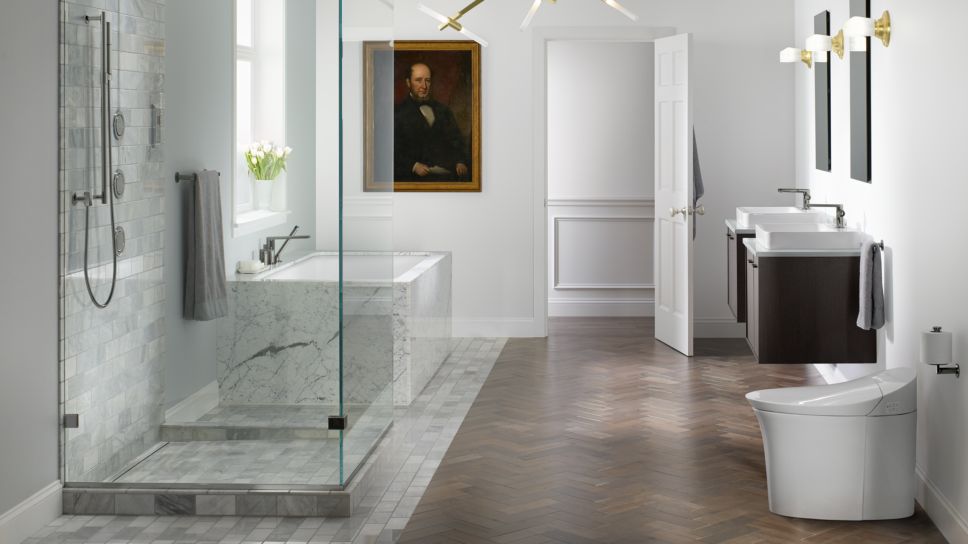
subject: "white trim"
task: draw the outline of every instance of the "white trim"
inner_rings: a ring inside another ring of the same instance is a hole
[[[594,289],[654,289],[656,285],[643,283],[635,284],[570,284],[562,283],[559,278],[561,265],[559,261],[560,249],[560,222],[637,222],[649,224],[654,224],[654,219],[649,217],[619,216],[606,217],[598,216],[555,216],[553,229],[554,243],[553,284],[555,290]]]
[[[45,487],[3,514],[0,514],[0,542],[7,544],[18,544],[39,531],[59,517],[63,512],[63,501],[62,485],[61,481],[55,481]]]
[[[554,298],[549,300],[549,316],[558,317],[650,317],[654,316],[655,303],[654,298],[622,299],[558,299]]]
[[[624,290],[628,289],[635,290],[654,289],[656,284],[621,284],[617,283],[613,284],[564,284],[556,281],[554,288],[557,290]]]
[[[968,523],[936,485],[928,479],[921,467],[915,466],[915,472],[918,479],[917,500],[948,542],[955,544],[968,544]]]
[[[276,212],[267,210],[252,210],[236,213],[233,225],[233,239],[255,233],[280,225],[285,224],[291,211]]]
[[[737,323],[734,318],[694,318],[693,324],[694,330],[694,338],[745,338],[746,334],[746,323]]]
[[[208,384],[170,408],[165,413],[165,422],[187,422],[196,421],[202,416],[217,407],[219,403],[219,390],[217,381],[214,380]]]
[[[548,207],[650,207],[654,208],[654,198],[646,196],[614,196],[610,197],[578,196],[553,196],[549,195],[546,202]]]
[[[542,329],[535,319],[530,318],[467,318],[463,319],[455,318],[452,322],[453,337],[490,338],[504,338],[517,337],[526,338],[547,336],[546,331]]]

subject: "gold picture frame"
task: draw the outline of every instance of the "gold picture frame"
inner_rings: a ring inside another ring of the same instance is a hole
[[[482,191],[480,45],[471,41],[394,41],[392,48],[387,42],[367,42],[363,44],[364,66],[364,190],[372,191],[417,192],[478,192]]]

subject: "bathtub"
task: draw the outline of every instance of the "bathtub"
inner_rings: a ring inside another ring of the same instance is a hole
[[[339,258],[334,252],[315,252],[256,275],[234,275],[228,282],[229,315],[216,323],[219,395],[221,404],[316,404],[337,406],[339,402]],[[395,404],[408,405],[426,385],[451,351],[451,258],[449,253],[412,252],[392,254],[346,254],[343,258],[343,305],[344,401],[351,405],[369,405],[390,394]]]

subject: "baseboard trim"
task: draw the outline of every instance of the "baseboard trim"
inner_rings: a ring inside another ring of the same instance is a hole
[[[453,336],[459,338],[463,337],[480,338],[505,338],[518,337],[527,338],[545,336],[540,331],[534,318],[501,318],[485,319],[466,318],[464,319],[453,319],[452,324]]]
[[[569,298],[567,299],[549,299],[549,316],[555,317],[654,317],[655,299],[583,299]]]
[[[185,422],[196,421],[203,415],[209,412],[218,406],[219,402],[219,395],[218,382],[214,380],[208,384],[170,408],[165,413],[165,422]]]
[[[61,481],[55,481],[39,491],[10,510],[0,515],[0,542],[14,544],[18,544],[25,540],[42,529],[61,515],[63,511],[62,500],[62,485]]]
[[[734,318],[694,318],[694,338],[744,338],[746,335],[746,323],[737,323]]]
[[[926,476],[920,466],[916,466],[915,470],[918,480],[917,500],[948,542],[955,544],[968,544],[968,523],[951,503],[936,486]]]

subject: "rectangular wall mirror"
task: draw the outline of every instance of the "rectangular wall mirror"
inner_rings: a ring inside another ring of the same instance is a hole
[[[829,172],[831,168],[831,108],[830,61],[830,52],[815,53],[814,75],[815,79],[815,155],[816,169]],[[826,36],[830,34],[830,12],[825,10],[817,14],[814,21],[814,33]]]
[[[870,37],[850,38],[850,101],[851,179],[867,182],[871,182],[870,105]],[[850,16],[870,17],[870,0],[850,0]]]

